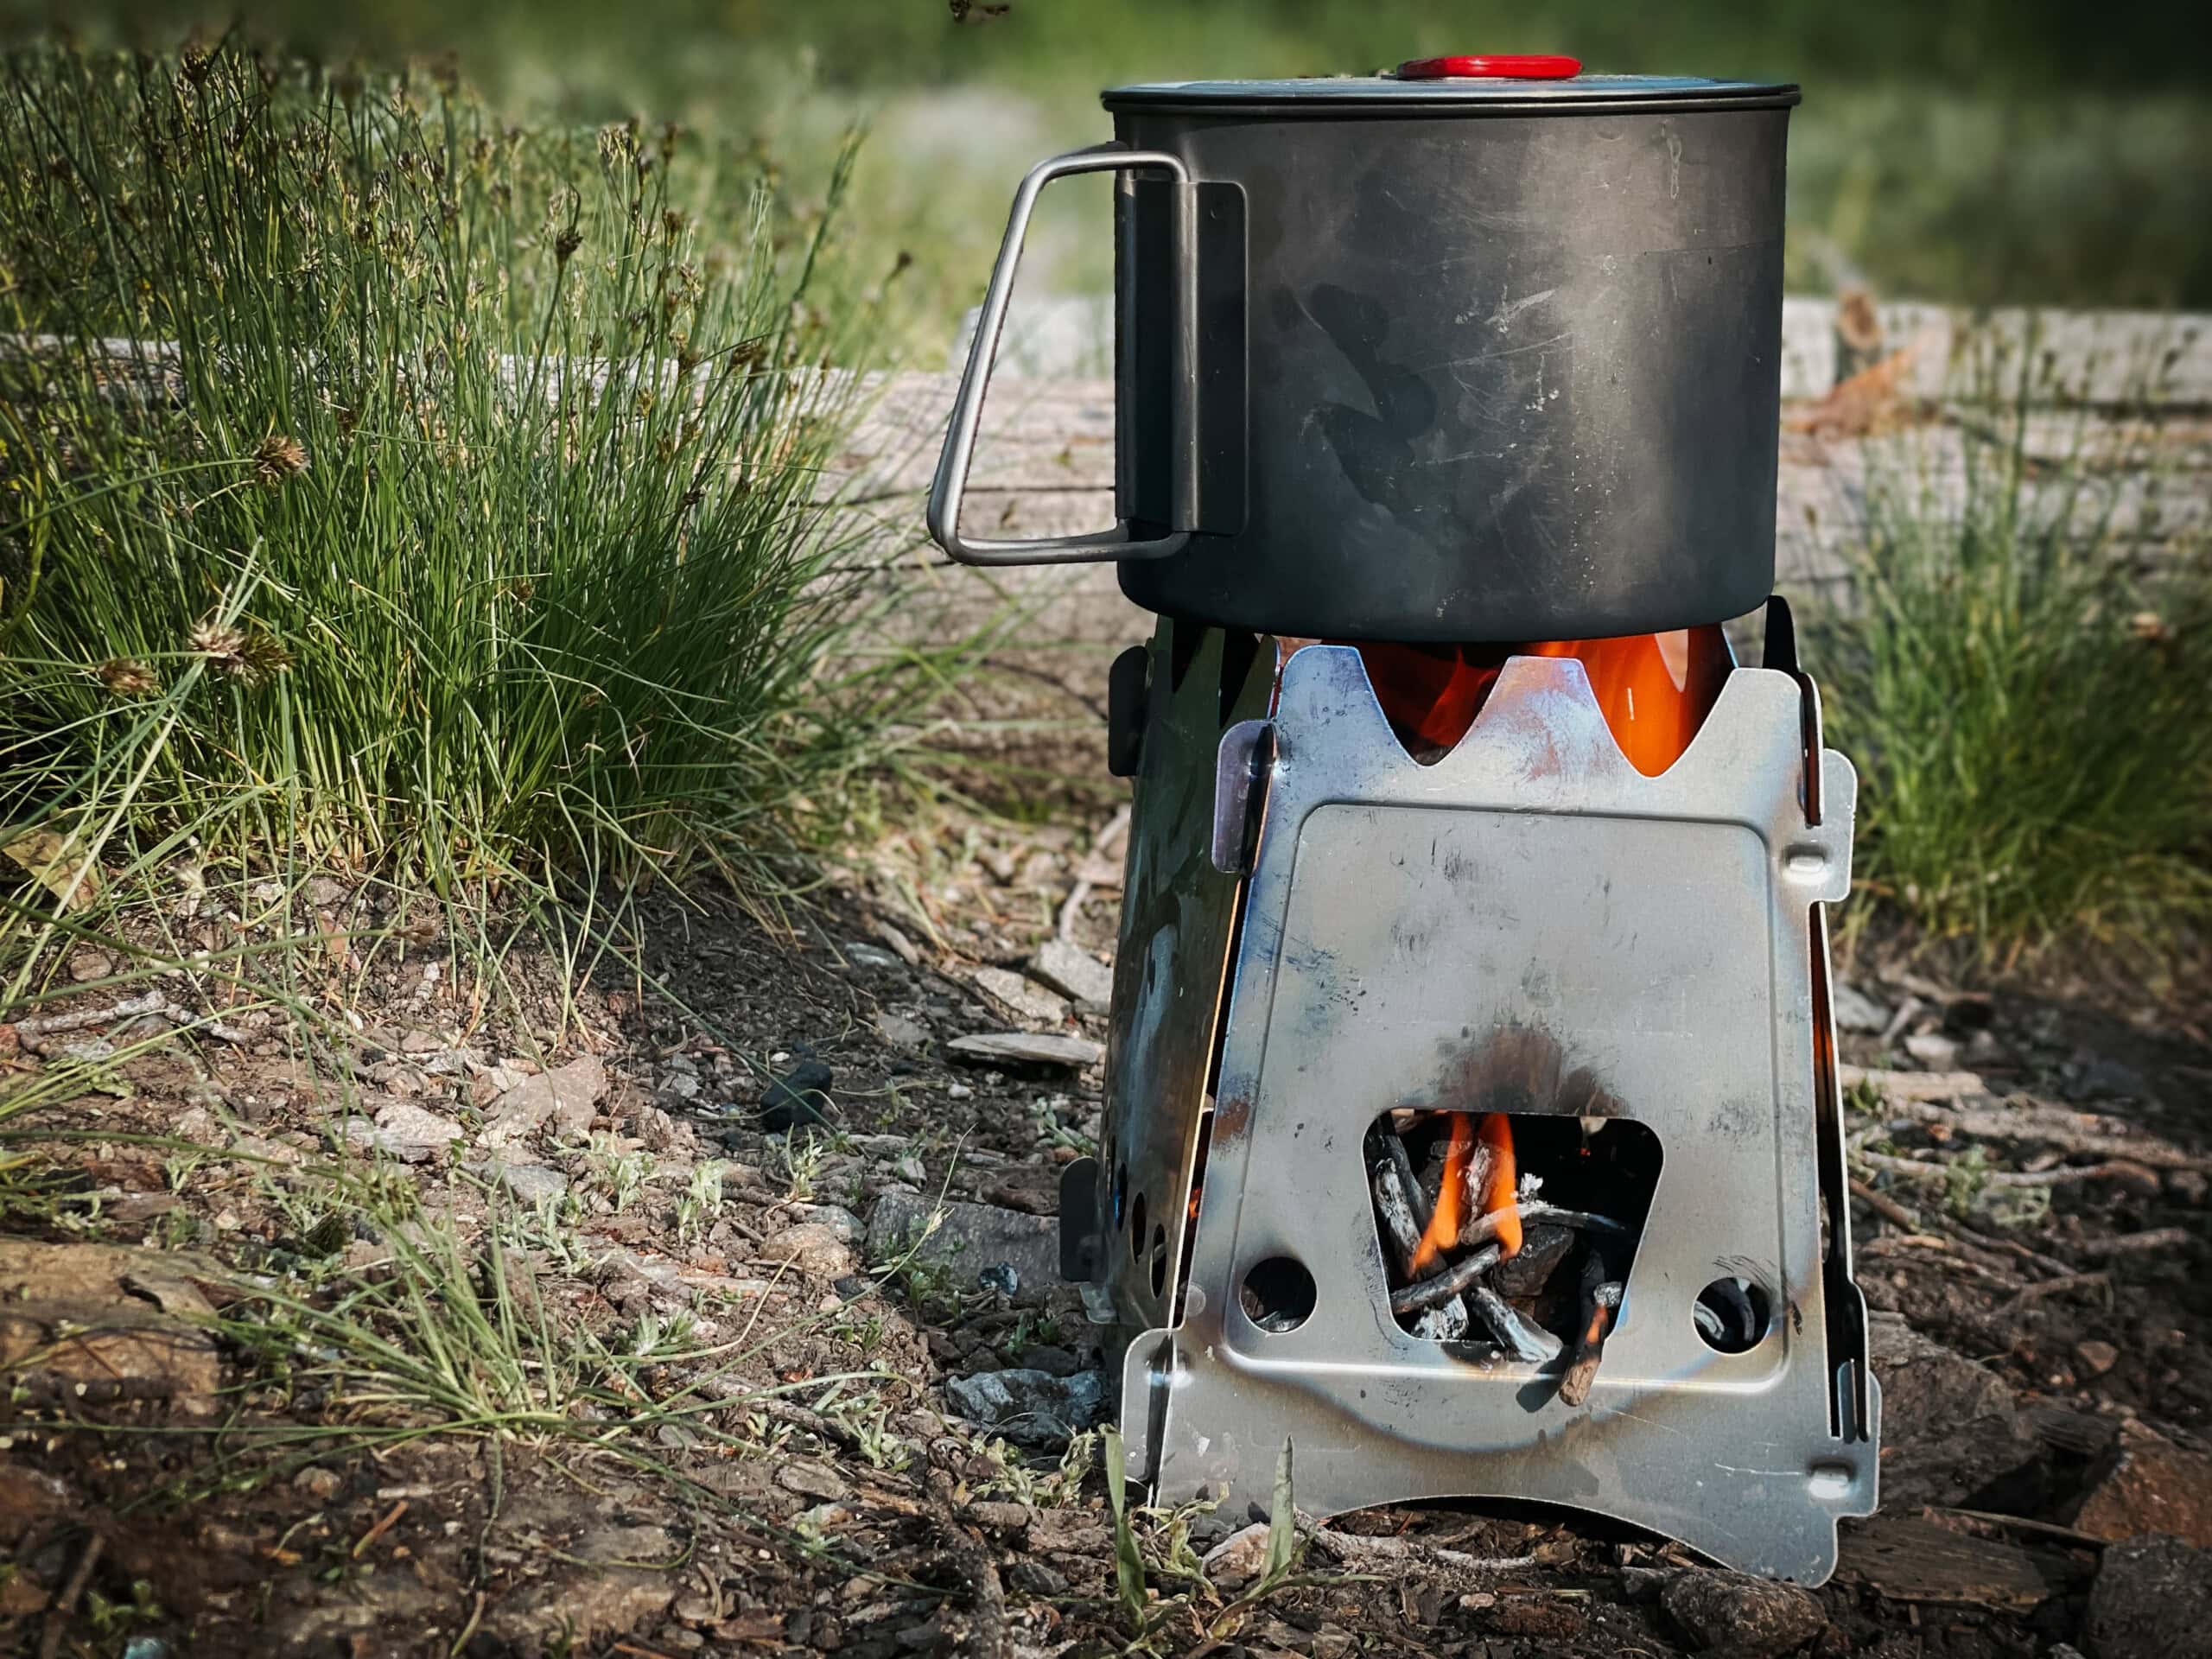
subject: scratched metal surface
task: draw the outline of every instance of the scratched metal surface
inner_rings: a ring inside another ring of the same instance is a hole
[[[1661,779],[1643,779],[1622,759],[1575,662],[1516,658],[1467,740],[1435,766],[1416,766],[1390,735],[1354,651],[1313,646],[1287,659],[1274,723],[1277,742],[1225,1034],[1211,1158],[1180,1328],[1148,1330],[1128,1352],[1124,1415],[1131,1475],[1153,1478],[1160,1497],[1266,1501],[1281,1444],[1294,1441],[1299,1506],[1316,1513],[1450,1494],[1537,1498],[1611,1515],[1669,1535],[1737,1568],[1818,1583],[1834,1567],[1836,1518],[1874,1509],[1878,1397],[1829,1364],[1828,1319],[1864,1322],[1857,1295],[1822,1288],[1819,1116],[1836,1107],[1816,1077],[1814,906],[1846,894],[1855,776],[1840,755],[1822,753],[1821,824],[1805,821],[1803,693],[1788,673],[1738,670],[1688,753]],[[1665,1161],[1616,1333],[1586,1406],[1570,1409],[1536,1367],[1477,1363],[1401,1331],[1385,1311],[1386,1281],[1360,1154],[1364,1126],[1393,1105],[1444,1106],[1496,1033],[1537,1027],[1660,1138]],[[1708,1281],[1738,1273],[1764,1287],[1778,1313],[1764,1340],[1742,1355],[1713,1352],[1694,1333],[1691,1304]],[[1315,1312],[1294,1332],[1262,1332],[1240,1307],[1236,1289],[1249,1266],[1278,1254],[1301,1261],[1317,1284]],[[1863,1352],[1863,1338],[1840,1330],[1837,1352]]]
[[[1224,696],[1224,632],[1162,618],[1153,643],[1147,727],[1134,800],[1109,1032],[1101,1172],[1105,1280],[1125,1332],[1162,1325],[1181,1268],[1195,1144],[1210,1072],[1238,885],[1210,862],[1216,747],[1225,723],[1265,713],[1273,683],[1274,648],[1268,641],[1245,663],[1227,665],[1238,683]],[[1172,683],[1178,629],[1196,634],[1179,683]]]

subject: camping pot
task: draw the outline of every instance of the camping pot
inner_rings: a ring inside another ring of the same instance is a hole
[[[977,565],[1116,559],[1123,592],[1147,609],[1205,622],[1306,637],[1449,643],[1593,638],[1670,628],[1747,613],[1771,591],[1774,558],[1786,130],[1795,86],[1580,73],[1572,60],[1440,59],[1375,77],[1141,85],[1106,92],[1116,140],[1039,163],[1022,181],[979,318],[929,504],[930,532],[952,556]],[[1117,515],[1114,529],[1072,537],[985,541],[962,534],[958,512],[1024,232],[1039,192],[1053,178],[1116,171]]]

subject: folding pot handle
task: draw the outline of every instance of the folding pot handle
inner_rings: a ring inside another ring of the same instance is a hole
[[[931,537],[953,558],[969,564],[988,566],[1159,558],[1181,550],[1197,518],[1197,320],[1195,198],[1188,170],[1179,156],[1162,151],[1134,149],[1111,143],[1042,161],[1030,170],[1017,190],[965,365],[929,500],[925,519]],[[1177,187],[1173,235],[1178,299],[1171,382],[1175,390],[1173,510],[1177,528],[1163,537],[1135,538],[1126,518],[1109,530],[1064,537],[971,539],[962,537],[959,522],[989,376],[994,366],[1027,224],[1040,191],[1052,180],[1077,173],[1156,168],[1172,174]]]

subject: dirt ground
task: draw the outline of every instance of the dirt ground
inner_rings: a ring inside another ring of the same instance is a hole
[[[1462,1503],[1394,1509],[1302,1529],[1296,1561],[1270,1579],[1246,1516],[1140,1512],[1122,1561],[1093,1434],[1098,1343],[1078,1294],[1047,1272],[1060,1173],[1097,1135],[1102,1070],[1077,1043],[1063,1061],[965,1060],[960,1037],[1021,1031],[1103,1041],[1103,1011],[1029,972],[1055,937],[1103,964],[1117,917],[1121,818],[1028,825],[948,817],[872,854],[860,873],[779,931],[724,896],[648,900],[640,953],[563,956],[526,929],[487,943],[334,881],[276,901],[321,953],[303,991],[343,1038],[314,1039],[248,994],[221,1007],[168,982],[114,985],[115,962],[73,961],[87,989],[0,1031],[1,1084],[49,1094],[5,1153],[0,1363],[15,1381],[0,1429],[0,1642],[36,1655],[1881,1655],[1884,1658],[2212,1653],[2211,1316],[2203,1220],[2212,1165],[2212,1053],[2199,1010],[2100,982],[2014,984],[1931,972],[1892,941],[1858,940],[1844,1008],[1859,1262],[1885,1397],[1882,1516],[1850,1524],[1837,1576],[1812,1593],[1709,1570],[1676,1546],[1592,1518]],[[998,1423],[960,1380],[1011,1368],[1061,1409]],[[181,925],[213,942],[266,931],[270,918],[204,906]],[[943,1204],[982,1205],[925,1237],[918,1221]]]

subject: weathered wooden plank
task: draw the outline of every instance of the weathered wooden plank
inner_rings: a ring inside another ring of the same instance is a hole
[[[1919,518],[1957,518],[1969,498],[1969,457],[1976,435],[2006,431],[2007,416],[1904,396],[1884,416],[1894,429],[1860,436],[1813,418],[1815,405],[1792,404],[1782,446],[1778,480],[1777,586],[1799,599],[1847,598],[1872,500],[1907,503]],[[2031,474],[2024,492],[2030,520],[2063,516],[2074,532],[2142,567],[2197,545],[2212,527],[2212,416],[2170,408],[2158,412],[2037,410],[2026,418],[2020,435]],[[994,535],[1064,535],[1111,524],[1114,517],[1113,404],[1109,382],[1001,379],[994,385],[969,497],[969,527]],[[948,569],[942,581],[972,583],[977,620],[1007,602],[1034,607],[1020,629],[1026,672],[1059,679],[1083,705],[1098,702],[1111,652],[1148,633],[1151,619],[1121,597],[1110,566],[1052,566],[981,574]],[[904,374],[871,381],[871,412],[849,448],[839,483],[874,496],[870,510],[922,543],[919,515],[957,379],[951,374]]]
[[[2083,312],[2009,308],[1977,312],[1908,302],[1853,302],[1848,320],[1853,345],[1841,345],[1836,299],[1785,298],[1783,321],[1782,391],[1785,400],[1822,396],[1866,353],[1911,348],[1915,358],[1906,389],[1915,397],[1950,397],[1972,391],[1996,365],[2031,349],[2038,359],[2027,390],[2037,403],[2212,407],[2212,320],[2196,315],[2134,311]],[[1015,299],[1001,342],[1001,372],[1038,379],[1103,378],[1112,365],[1112,306],[1104,296],[1042,296]],[[969,313],[950,360],[955,367],[965,360],[976,314]],[[1863,326],[1871,313],[1872,340]]]

